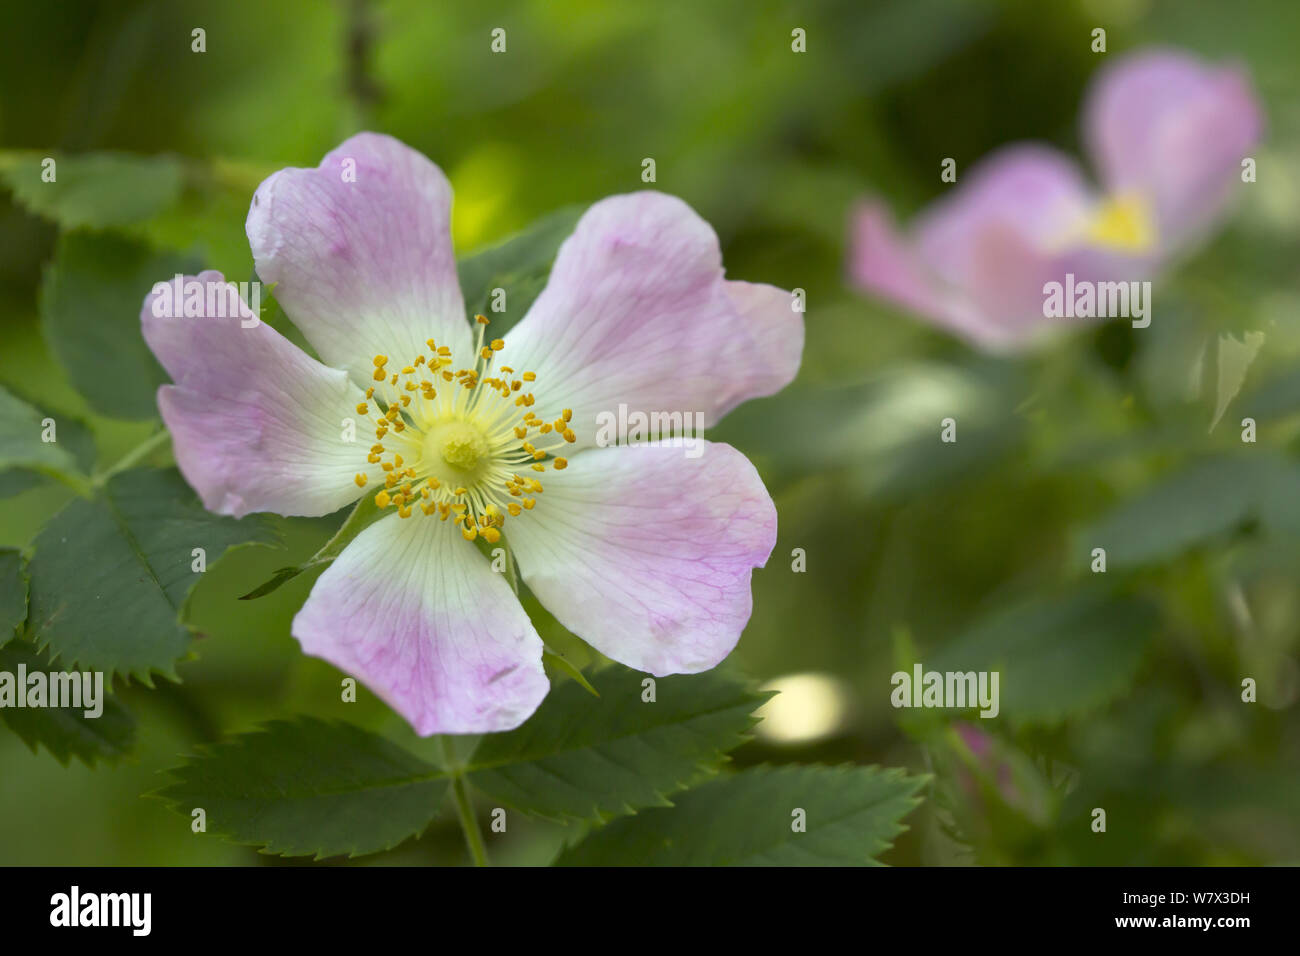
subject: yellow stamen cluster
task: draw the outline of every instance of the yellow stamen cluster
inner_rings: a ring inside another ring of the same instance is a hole
[[[567,468],[568,460],[554,454],[577,438],[571,427],[572,411],[566,408],[552,421],[545,421],[530,409],[536,400],[531,388],[537,374],[503,365],[493,371],[492,362],[506,346],[502,338],[483,344],[486,317],[479,315],[475,365],[456,369],[450,348],[427,339],[428,350],[394,372],[386,355],[373,356],[373,383],[355,410],[374,427],[375,444],[370,447],[366,462],[380,467],[384,483],[373,499],[380,509],[395,508],[402,519],[419,513],[457,522],[465,539],[498,542],[506,519],[533,509],[544,487],[538,477],[519,474],[526,464],[533,473]],[[363,488],[371,481],[365,473],[356,474],[356,483]]]

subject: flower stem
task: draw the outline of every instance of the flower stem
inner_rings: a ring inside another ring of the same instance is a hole
[[[457,806],[460,823],[465,835],[467,845],[475,866],[484,867],[488,865],[485,847],[477,819],[474,814],[463,778],[463,768],[456,760],[451,737],[444,735],[441,740],[448,767],[452,775],[452,791]]]
[[[155,433],[133,448],[115,463],[92,477],[92,486],[96,489],[101,488],[111,477],[135,465],[164,444],[171,438],[168,430],[164,428]]]

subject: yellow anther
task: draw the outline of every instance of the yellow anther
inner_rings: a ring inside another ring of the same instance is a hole
[[[566,442],[572,443],[576,442],[576,436],[574,432],[570,429],[564,432],[564,438]]]
[[[476,314],[475,318],[478,323],[486,326],[490,323],[487,317],[481,314]]]
[[[567,408],[562,410],[562,417],[565,422],[571,421],[572,417],[572,410]]]
[[[529,433],[563,435],[570,443],[577,440],[568,423],[573,413],[568,409],[552,421],[543,420],[532,410],[537,398],[523,383],[537,381],[536,372],[516,372],[506,365],[495,375],[488,372],[496,352],[504,350],[504,338],[489,341],[481,333],[473,367],[464,367],[448,346],[438,346],[433,338],[426,340],[431,355],[411,357],[396,375],[386,368],[387,356],[375,356],[375,382],[390,381],[395,391],[385,393],[372,411],[369,402],[377,386],[370,386],[356,407],[358,415],[374,415],[375,444],[370,447],[368,462],[380,465],[383,487],[373,499],[381,509],[393,505],[401,518],[411,517],[417,505],[421,514],[455,521],[467,540],[501,541],[506,520],[533,509],[543,488],[539,480],[501,471],[508,460],[527,454],[525,474],[541,474],[552,461],[558,471],[568,463],[528,441]],[[463,405],[456,396],[439,397],[434,386],[438,375],[474,393]],[[409,427],[416,445],[405,446],[405,455],[386,449],[381,441],[389,431],[401,434]],[[466,485],[445,486],[429,470],[443,464],[451,466]],[[511,398],[523,415],[512,423],[500,420]],[[373,479],[365,471],[354,476],[358,487],[365,488]],[[425,398],[425,403],[411,403],[412,392]],[[418,378],[421,366],[429,369],[425,380]],[[504,399],[494,410],[485,407]]]
[[[566,468],[568,463],[566,458],[561,457],[557,457],[554,461],[553,465],[556,470],[562,470]]]

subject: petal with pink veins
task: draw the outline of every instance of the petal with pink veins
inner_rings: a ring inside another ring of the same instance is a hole
[[[355,406],[364,396],[346,373],[320,364],[263,322],[245,329],[240,312],[246,310],[235,289],[213,270],[182,281],[204,283],[204,316],[155,315],[156,294],[146,298],[141,315],[143,337],[175,383],[158,389],[160,413],[171,434],[178,467],[210,511],[237,516],[262,510],[287,515],[321,516],[335,511],[359,497],[355,476],[368,470],[365,445],[344,440],[344,420],[355,415]]]
[[[522,577],[539,600],[564,626],[610,658],[651,674],[695,673],[714,667],[734,648],[752,611],[751,572],[765,564],[776,542],[777,511],[752,464],[731,446],[701,441],[698,457],[688,457],[688,449],[661,443],[593,449],[578,454],[564,471],[547,472],[535,508],[505,525]]]
[[[543,644],[503,575],[494,571],[473,543],[464,540],[456,524],[417,513],[409,520],[390,515],[367,527],[322,574],[290,628],[307,654],[322,658],[365,684],[423,735],[438,733],[463,734],[503,731],[517,727],[536,710],[550,687],[542,665]]]
[[[680,199],[652,191],[611,197],[592,205],[560,249],[547,285],[519,325],[507,335],[501,361],[517,370],[537,373],[535,392],[541,417],[549,420],[562,408],[571,408],[578,447],[593,442],[598,414],[625,404],[632,411],[700,413],[706,428],[744,400],[775,393],[789,383],[798,369],[803,347],[803,320],[789,293],[771,286],[725,281],[718,240],[711,227]]]
[[[450,232],[451,187],[442,171],[421,153],[388,136],[362,132],[328,154],[315,169],[289,168],[275,173],[258,187],[245,225],[260,280],[274,284],[273,295],[326,363],[349,370],[358,382],[370,383],[374,355],[384,353],[402,366],[428,351],[428,337],[451,348],[458,361],[470,362],[473,343],[457,275]]]

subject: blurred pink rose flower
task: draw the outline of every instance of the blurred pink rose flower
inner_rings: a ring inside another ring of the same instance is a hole
[[[1045,283],[1066,281],[1067,274],[1089,282],[1150,280],[1174,256],[1186,251],[1217,222],[1241,177],[1241,164],[1262,133],[1262,113],[1245,74],[1236,68],[1212,66],[1182,52],[1158,51],[1132,54],[1101,70],[1088,91],[1082,113],[1082,138],[1097,175],[1097,188],[1088,183],[1075,160],[1048,146],[1030,143],[1006,146],[976,165],[951,192],[920,213],[905,237],[899,234],[885,205],[871,199],[854,212],[848,266],[851,280],[857,287],[900,305],[986,350],[1003,350],[1029,344],[1045,326],[1063,321],[1044,317]]]

